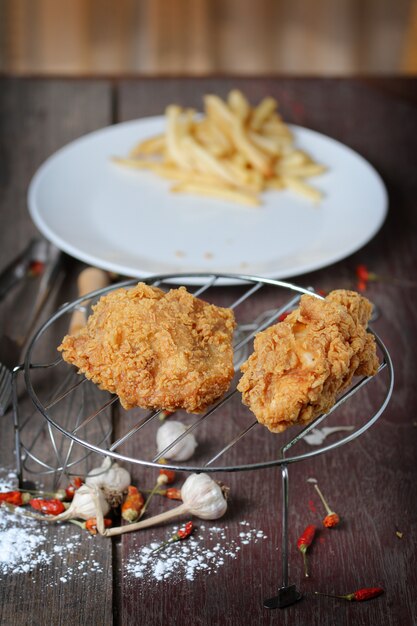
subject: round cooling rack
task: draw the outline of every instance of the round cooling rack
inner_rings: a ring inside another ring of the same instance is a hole
[[[151,449],[141,446],[146,430],[158,425],[161,411],[134,413],[133,423],[126,426],[126,430],[117,434],[93,428],[118,400],[117,396],[98,391],[96,386],[84,377],[76,374],[74,367],[57,357],[56,345],[50,345],[49,334],[54,338],[65,335],[67,318],[77,309],[88,310],[97,299],[115,289],[132,287],[138,280],[129,280],[96,291],[63,306],[39,329],[28,347],[24,365],[24,374],[27,390],[34,405],[47,421],[48,431],[57,431],[71,442],[97,453],[122,461],[189,472],[233,472],[287,465],[319,455],[339,447],[359,437],[381,416],[392,395],[394,376],[391,358],[383,342],[373,331],[380,356],[380,365],[376,376],[360,378],[340,396],[332,409],[304,427],[293,427],[280,434],[271,433],[259,424],[247,407],[243,406],[236,388],[238,374],[226,395],[202,414],[195,416],[186,415],[187,421],[193,419],[184,433],[158,454],[148,458]],[[281,319],[283,315],[297,306],[302,295],[307,293],[320,298],[312,289],[277,280],[242,274],[198,274],[158,274],[143,280],[147,284],[169,290],[172,282],[182,284],[198,279],[200,286],[193,294],[206,300],[233,309],[237,324],[234,340],[235,365],[236,373],[249,355],[254,335]],[[372,402],[361,403],[355,414],[360,414],[360,423],[355,425],[353,430],[328,444],[306,449],[305,436],[325,420],[327,424],[336,415],[343,417],[343,411],[365,388],[372,389]],[[199,457],[197,464],[179,464],[160,460],[169,456],[170,449],[188,434],[205,432],[207,437],[214,437],[206,453]],[[56,470],[63,472],[72,467],[71,452],[58,458]],[[240,446],[238,463],[223,460],[236,445]],[[262,309],[262,290],[268,290],[268,303],[276,302],[276,308]],[[133,439],[138,454],[123,453],[123,446]],[[218,285],[232,279],[236,286],[227,290],[219,289]],[[91,390],[99,398],[93,403],[85,400]],[[302,449],[298,454],[289,453],[297,444]],[[225,428],[219,428],[216,419],[220,416]],[[118,415],[113,419],[119,419],[124,425],[123,416]],[[53,356],[44,360],[48,350]],[[272,289],[275,298],[269,297]]]

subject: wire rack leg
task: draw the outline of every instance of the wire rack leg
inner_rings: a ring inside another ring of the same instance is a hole
[[[17,386],[17,369],[12,374],[12,395],[13,411],[14,439],[15,453],[16,469],[16,473],[18,480],[19,486],[21,489],[23,481],[22,462],[21,456],[22,452],[21,450],[20,427],[18,409]]]
[[[281,468],[282,500],[282,552],[281,556],[282,568],[282,586],[278,591],[278,595],[264,601],[264,607],[269,609],[284,608],[297,602],[302,599],[302,594],[297,590],[295,585],[289,585],[288,562],[289,562],[288,543],[288,496],[289,490],[288,471],[288,467],[285,463]]]

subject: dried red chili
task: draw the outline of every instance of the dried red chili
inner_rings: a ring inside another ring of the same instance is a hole
[[[191,535],[194,530],[194,524],[190,521],[185,524],[185,526],[177,531],[170,539],[163,543],[151,552],[157,552],[163,549],[167,546],[173,543],[184,540]]]
[[[175,472],[175,471],[165,468],[163,468],[159,470],[159,476],[158,478],[159,484],[170,484],[174,482],[176,477]],[[159,463],[163,463],[164,464],[167,462],[166,459],[160,459]]]
[[[317,484],[314,485],[314,486],[326,510],[327,514],[323,521],[323,525],[328,528],[332,528],[336,526],[340,523],[341,519],[339,515],[330,509],[330,508]]]
[[[356,267],[355,271],[358,280],[357,287],[359,291],[365,291],[367,287],[368,282],[378,280],[379,277],[374,273],[369,271],[366,265],[361,264]]]
[[[83,527],[87,530],[93,535],[97,534],[97,519],[94,517],[87,520],[82,524],[82,528]],[[112,520],[109,518],[105,518],[103,519],[105,528],[108,528],[112,526]]]
[[[74,496],[76,490],[83,484],[83,480],[79,477],[74,477],[71,482],[65,490],[67,500],[72,500]]]
[[[57,515],[61,513],[66,510],[65,505],[61,501],[57,499],[52,499],[48,500],[46,499],[36,498],[30,500],[29,503],[34,509],[51,515]]]
[[[174,488],[168,488],[165,493],[165,496],[170,499],[178,500],[182,500],[181,491],[180,489]]]
[[[166,468],[161,468],[159,471],[159,475],[157,479],[156,484],[150,492],[143,506],[140,514],[140,518],[142,517],[146,510],[153,496],[160,491],[159,489],[161,486],[169,484],[175,481],[176,475],[174,471]],[[161,464],[166,464],[168,460],[162,458],[157,462]]]
[[[39,276],[44,273],[45,267],[45,263],[41,261],[37,260],[34,260],[30,263],[28,271],[29,276],[36,277],[34,276]]]
[[[17,491],[11,491],[5,492],[0,493],[0,502],[5,502],[17,506],[21,506],[26,504],[30,501],[31,497],[29,493]]]
[[[311,544],[315,536],[316,531],[316,527],[313,525],[308,525],[302,534],[299,538],[297,542],[297,546],[302,554],[304,563],[304,568],[305,576],[309,577],[307,558],[307,550]]]
[[[379,596],[384,593],[383,589],[379,587],[373,588],[363,588],[356,591],[352,593],[344,595],[336,595],[323,593],[315,591],[315,595],[321,595],[329,597],[344,599],[350,601],[364,601],[375,598]]]
[[[184,528],[178,530],[176,534],[179,540],[182,540],[186,538],[192,533],[194,528],[193,524],[190,520],[189,523],[188,521],[184,527]]]
[[[340,518],[338,514],[333,512],[333,513],[327,515],[323,520],[323,525],[328,528],[332,528],[336,526],[340,523]]]
[[[122,505],[121,510],[121,514],[122,518],[131,523],[139,519],[144,506],[144,499],[142,495],[135,486],[128,486],[128,493],[125,500]]]

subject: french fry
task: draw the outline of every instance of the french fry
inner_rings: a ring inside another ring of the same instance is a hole
[[[144,140],[134,146],[127,157],[114,157],[113,161],[121,166],[137,169],[147,169],[164,178],[178,182],[171,190],[180,193],[194,193],[252,206],[260,204],[260,194],[267,189],[290,189],[314,202],[319,202],[323,193],[304,181],[327,170],[324,166],[317,163],[303,151],[294,147],[294,136],[277,111],[277,101],[272,97],[265,98],[253,108],[240,90],[232,90],[225,101],[213,93],[204,97],[205,115],[199,116],[192,108],[184,109],[176,105],[169,105],[166,109],[166,129],[164,133]]]
[[[115,156],[110,159],[115,163],[122,166],[139,169],[154,169],[158,167],[159,163],[155,161],[151,161],[143,159],[124,158]]]
[[[248,135],[249,140],[257,147],[268,155],[277,156],[281,155],[282,149],[282,145],[279,140],[272,137],[259,134],[249,130]]]
[[[250,125],[253,130],[259,130],[263,123],[270,117],[277,107],[277,102],[273,97],[269,97],[262,100],[260,104],[254,109]]]
[[[294,191],[308,199],[314,203],[319,202],[322,198],[322,193],[317,189],[297,178],[288,176],[284,176],[286,177],[282,177],[283,182],[286,187]]]
[[[230,188],[225,185],[223,186],[219,184],[215,185],[204,184],[197,182],[191,181],[182,183],[173,187],[171,190],[177,193],[188,193],[206,196],[211,196],[232,202],[236,202],[250,206],[258,206],[260,203],[259,199],[256,195]]]
[[[247,159],[253,166],[267,177],[272,176],[273,170],[271,160],[252,143],[245,132],[242,124],[241,124],[239,120],[234,122],[232,127],[233,137],[237,149],[243,152]]]
[[[292,177],[303,178],[308,178],[322,174],[327,170],[325,166],[314,163],[309,163],[301,165],[282,167],[280,172],[283,176],[287,175]]]
[[[156,154],[161,153],[164,149],[166,145],[166,141],[165,136],[162,134],[150,138],[141,142],[135,146],[133,148],[129,153],[129,157],[132,158],[144,154]]]
[[[244,122],[249,118],[251,110],[248,100],[247,100],[240,90],[232,90],[228,95],[228,104],[230,108],[241,121]]]
[[[190,137],[185,137],[183,141],[183,145],[187,150],[188,153],[193,155],[194,157],[200,165],[200,171],[208,170],[212,174],[216,175],[221,179],[233,185],[240,183],[235,176],[230,171],[221,161],[211,154],[203,147],[198,144]]]
[[[172,160],[180,166],[188,170],[192,170],[192,164],[182,149],[180,139],[181,141],[181,131],[179,126],[180,122],[181,111],[180,107],[173,105],[168,106],[166,111],[167,121],[167,126],[166,137],[168,154]]]

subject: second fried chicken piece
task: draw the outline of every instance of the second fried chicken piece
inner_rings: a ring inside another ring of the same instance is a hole
[[[167,292],[139,283],[136,287],[129,289],[118,289],[103,296],[95,306],[86,326],[74,335],[66,336],[58,349],[62,352],[64,360],[77,366],[80,372],[104,389],[117,394],[123,406],[127,409],[137,406],[145,408],[162,408],[172,411],[181,408],[194,413],[200,412],[217,399],[227,390],[234,374],[233,362],[232,337],[235,325],[233,311],[203,301],[189,294],[184,287]]]
[[[378,366],[374,336],[365,330],[373,307],[368,300],[355,292],[343,290],[337,290],[330,293],[324,300],[308,295],[302,295],[299,308],[295,310],[283,321],[258,334],[255,339],[253,353],[241,368],[243,375],[237,388],[242,392],[243,402],[249,406],[260,423],[266,425],[272,432],[282,432],[290,425],[308,423],[321,414],[328,411],[334,404],[339,393],[348,387],[354,375],[370,376],[376,373]]]

